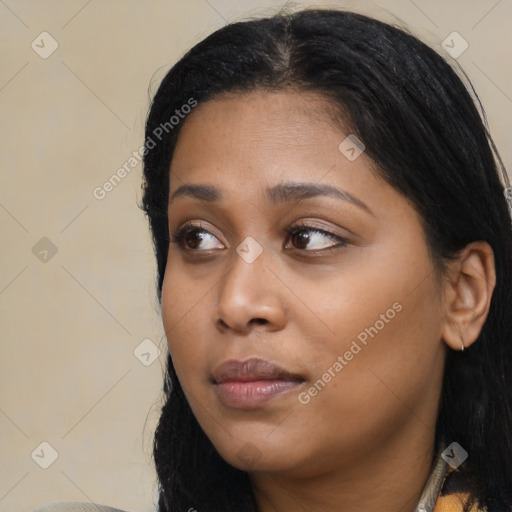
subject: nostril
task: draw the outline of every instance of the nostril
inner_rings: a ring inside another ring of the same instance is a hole
[[[252,324],[264,325],[268,323],[268,320],[264,318],[254,318],[249,321],[249,325]],[[223,328],[227,328],[227,329],[231,328],[235,324],[230,325],[225,322],[222,318],[217,319],[217,324]],[[243,327],[246,327],[247,323],[246,325]]]

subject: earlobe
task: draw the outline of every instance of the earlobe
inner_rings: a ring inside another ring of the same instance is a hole
[[[476,341],[488,315],[492,296],[496,281],[494,254],[489,244],[483,241],[478,241],[468,244],[460,253],[456,260],[450,262],[449,278],[444,286],[445,297],[444,308],[445,320],[442,329],[442,338],[453,350],[464,350]]]

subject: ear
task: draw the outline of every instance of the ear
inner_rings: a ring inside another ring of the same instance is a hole
[[[496,282],[496,276],[493,250],[487,242],[477,241],[469,244],[461,250],[456,260],[449,263],[449,275],[444,287],[445,298],[444,307],[445,317],[442,328],[442,337],[446,344],[455,350],[462,350],[462,342],[466,348],[476,341],[488,315],[492,295]]]

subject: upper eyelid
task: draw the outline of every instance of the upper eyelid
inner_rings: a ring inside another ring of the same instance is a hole
[[[314,231],[319,232],[331,237],[338,238],[344,238],[325,228],[322,228],[314,225],[303,223],[298,223],[284,229],[289,235],[291,231],[292,232],[301,228],[305,230]]]
[[[288,234],[292,231],[297,230],[301,228],[305,230],[314,231],[320,232],[326,235],[338,238],[343,238],[343,237],[325,228],[316,226],[314,225],[300,222],[283,229]],[[179,233],[188,228],[192,229],[196,229],[200,231],[204,231],[215,236],[216,235],[199,223],[199,225],[193,224],[187,221],[175,230],[175,234]]]

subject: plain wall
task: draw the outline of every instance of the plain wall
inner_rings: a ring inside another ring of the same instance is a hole
[[[7,0],[0,2],[0,106],[2,114],[0,129],[0,223],[3,240],[0,255],[0,462],[0,511],[27,512],[39,505],[56,500],[92,501],[140,512],[155,510],[156,482],[151,456],[151,442],[160,403],[162,368],[166,347],[155,292],[155,265],[146,220],[136,204],[140,201],[141,163],[132,167],[128,159],[143,145],[143,126],[148,104],[148,86],[153,92],[166,71],[189,47],[226,22],[275,11],[286,3],[258,0],[91,0]],[[512,1],[394,0],[390,1],[295,2],[295,6],[318,5],[353,9],[389,21],[401,21],[442,54],[441,42],[455,30],[470,44],[457,61],[470,76],[486,109],[491,130],[505,163],[512,168],[511,122],[512,116]],[[100,200],[93,194],[123,165],[131,171]],[[147,367],[133,353],[146,340],[139,350],[147,360],[159,346],[162,355]],[[47,59],[40,56],[51,49],[52,40],[41,32],[48,32],[59,46]],[[49,443],[59,456],[46,470],[40,467],[51,460],[52,450],[41,442]]]

